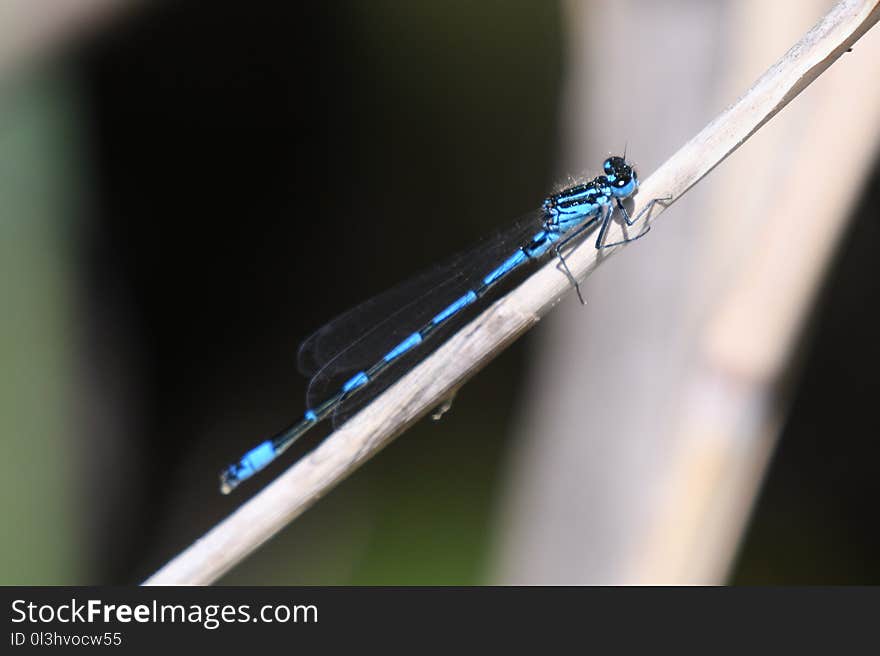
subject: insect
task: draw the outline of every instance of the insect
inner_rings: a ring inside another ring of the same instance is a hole
[[[638,235],[611,243],[604,243],[613,213],[617,210],[627,225],[632,226],[661,199],[653,199],[633,218],[621,202],[636,193],[639,183],[635,169],[621,156],[608,157],[603,163],[604,174],[546,197],[540,208],[495,237],[435,268],[337,317],[302,343],[299,354],[300,371],[311,377],[307,398],[308,407],[302,420],[273,438],[259,444],[221,472],[221,491],[226,494],[269,464],[316,424],[330,417],[337,425],[396,379],[389,370],[395,369],[400,374],[430,352],[424,343],[440,344],[442,335],[448,335],[451,327],[482,299],[524,265],[554,254],[583,304],[579,286],[567,265],[563,251],[566,245],[598,225],[595,247],[601,249],[642,238],[650,228],[649,224]]]

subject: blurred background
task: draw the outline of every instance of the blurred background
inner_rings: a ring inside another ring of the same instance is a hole
[[[6,0],[0,23],[0,440],[0,508],[8,528],[0,545],[0,584],[127,584],[139,582],[237,507],[295,458],[299,450],[228,498],[217,492],[217,471],[248,448],[301,416],[306,382],[296,371],[297,344],[325,321],[537,206],[560,179],[596,169],[608,153],[624,149],[645,177],[743,91],[829,9],[831,2],[724,0],[406,3],[397,1],[314,3],[70,0],[39,9],[25,0]],[[880,583],[876,413],[880,359],[880,171],[877,166],[880,36],[870,32],[822,78],[668,212],[649,237],[602,266],[583,286],[586,308],[573,296],[463,388],[442,422],[423,420],[222,580],[226,584],[761,583]]]

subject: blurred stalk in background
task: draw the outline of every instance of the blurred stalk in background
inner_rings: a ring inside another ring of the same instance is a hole
[[[723,583],[727,578],[788,405],[795,348],[840,235],[866,180],[880,137],[880,89],[866,81],[880,79],[880,34],[876,29],[859,42],[855,54],[836,65],[675,207],[675,217],[651,233],[651,237],[593,275],[585,285],[586,313],[567,305],[552,319],[528,398],[535,401],[524,414],[500,532],[498,581],[513,583]],[[634,0],[566,4],[570,69],[566,95],[567,168],[581,166],[595,151],[625,143],[640,170],[649,171],[738,95],[832,6],[827,0],[765,3],[756,1],[658,3]],[[859,89],[856,105],[847,98]]]
[[[0,474],[0,511],[8,533],[0,545],[0,583],[27,585],[75,584],[91,580],[89,551],[94,544],[95,514],[89,510],[87,490],[93,487],[82,480],[84,472],[103,473],[100,467],[91,471],[88,463],[103,459],[84,452],[79,439],[85,425],[94,424],[93,413],[101,410],[89,404],[90,382],[83,376],[79,360],[83,334],[82,256],[87,190],[93,182],[88,176],[88,137],[84,132],[82,90],[74,67],[67,57],[71,43],[101,28],[117,9],[133,3],[129,0],[66,0],[49,4],[22,0],[5,0],[0,9],[0,299],[3,305],[0,314],[0,435],[4,452]]]
[[[84,518],[79,501],[73,493],[81,456],[69,438],[75,415],[71,402],[77,390],[74,367],[77,231],[82,189],[77,91],[69,76],[57,67],[4,79],[0,85],[0,297],[3,306],[0,315],[0,431],[3,446],[0,505],[6,535],[0,543],[0,581],[4,584],[41,585],[79,582],[83,576]]]

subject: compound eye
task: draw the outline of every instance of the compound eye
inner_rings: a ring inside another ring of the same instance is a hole
[[[608,174],[616,174],[618,175],[628,168],[623,158],[616,156],[611,156],[604,161],[603,166],[604,171]]]
[[[603,166],[606,171],[613,171],[619,173],[625,171],[629,168],[624,159],[619,156],[612,156],[605,160]]]

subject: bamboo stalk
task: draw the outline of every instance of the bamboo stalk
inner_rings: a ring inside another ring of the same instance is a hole
[[[537,322],[570,290],[568,280],[551,261],[504,298],[500,299],[315,449],[146,581],[146,585],[207,584],[218,578],[304,511],[410,425],[441,402],[498,353]],[[880,19],[879,0],[845,0],[837,5],[750,88],[745,94],[677,152],[642,183],[633,211],[638,212],[651,198],[670,197],[667,206],[679,198],[802,91]],[[583,244],[567,258],[572,273],[581,280],[608,258],[609,252],[598,253],[590,244]],[[609,232],[609,241],[622,238],[621,227],[615,224]],[[653,219],[664,209],[655,205]]]
[[[720,583],[728,575],[740,538],[780,432],[789,396],[786,386],[808,315],[868,175],[880,141],[880,88],[867,83],[858,93],[858,103],[842,102],[861,82],[879,78],[880,68],[880,35],[876,32],[860,42],[852,64],[825,77],[800,107],[792,125],[774,132],[747,160],[736,163],[752,172],[757,162],[773,162],[775,153],[785,153],[785,167],[776,167],[771,185],[764,191],[755,190],[753,208],[767,208],[747,238],[749,248],[738,250],[738,267],[725,277],[725,286],[713,297],[682,382],[677,423],[672,427],[665,484],[657,491],[658,511],[646,526],[644,540],[627,579],[631,582]],[[742,194],[741,178],[734,177],[709,213],[730,225],[743,223],[741,213],[724,200]],[[834,185],[804,184],[829,165],[844,172]]]

